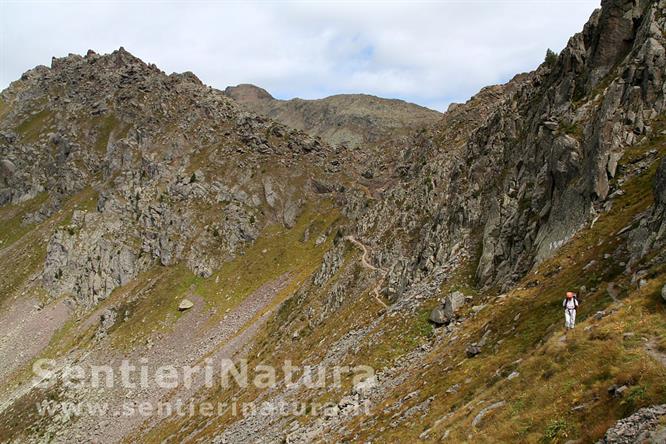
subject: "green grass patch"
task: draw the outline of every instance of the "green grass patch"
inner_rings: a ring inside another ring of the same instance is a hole
[[[562,419],[556,419],[549,422],[546,428],[543,436],[540,442],[547,444],[551,443],[559,439],[563,439],[567,437],[567,430],[569,426],[566,420]]]
[[[34,225],[22,223],[24,217],[28,214],[37,211],[41,205],[45,202],[48,196],[47,192],[42,192],[30,200],[17,204],[11,204],[0,208],[0,249],[6,248],[15,242],[34,227]]]
[[[560,122],[560,129],[566,134],[571,136],[581,141],[583,134],[583,127],[576,122]]]
[[[0,118],[3,118],[7,112],[8,112],[10,107],[5,103],[5,101],[0,98]]]
[[[43,134],[49,130],[47,126],[53,118],[53,114],[50,110],[44,109],[31,115],[17,126],[16,131],[20,138],[25,142],[34,142]]]
[[[386,319],[379,327],[379,332],[372,344],[365,343],[358,354],[360,364],[371,365],[374,369],[392,365],[396,359],[415,349],[427,340],[434,332],[433,326],[429,321],[430,309],[423,308],[412,314],[396,316]]]
[[[79,201],[72,206],[69,210],[65,212],[65,215],[60,224],[61,227],[65,227],[71,224],[74,211],[79,210],[87,212],[93,212],[97,210],[98,192],[88,186],[87,188],[83,190],[84,195]]]
[[[115,289],[109,298],[124,300],[117,307],[118,321],[111,331],[112,345],[120,349],[129,350],[135,347],[138,341],[146,341],[154,331],[167,329],[175,323],[182,313],[177,310],[180,300],[186,296],[196,277],[183,263],[169,267],[156,266],[136,277],[131,284]]]
[[[105,153],[110,138],[113,131],[119,128],[120,122],[114,114],[109,114],[97,121],[95,127],[96,127],[97,135],[94,146],[95,151],[101,154]]]

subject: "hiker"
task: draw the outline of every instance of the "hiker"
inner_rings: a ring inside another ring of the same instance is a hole
[[[563,302],[563,306],[565,309],[565,328],[569,329],[573,329],[575,324],[576,312],[577,307],[578,308],[579,304],[575,293],[569,291],[566,293],[566,297]]]

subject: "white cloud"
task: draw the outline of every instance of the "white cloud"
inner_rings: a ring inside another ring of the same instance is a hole
[[[83,53],[89,48],[102,52],[109,52],[122,46],[147,61],[155,63],[167,72],[191,70],[207,83],[219,88],[243,82],[257,83],[279,98],[294,97],[314,98],[337,93],[362,92],[405,99],[440,109],[451,101],[463,101],[483,86],[507,80],[516,73],[535,68],[543,59],[546,48],[562,49],[570,35],[579,31],[599,0],[561,1],[386,1],[264,2],[260,1],[142,2],[111,1],[95,2],[5,2],[0,7],[2,26],[0,33],[0,87],[4,87],[26,70],[38,64],[49,64],[52,55],[63,56],[70,52]]]

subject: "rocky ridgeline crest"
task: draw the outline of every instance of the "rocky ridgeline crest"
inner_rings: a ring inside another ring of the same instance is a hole
[[[232,258],[243,244],[258,237],[261,226],[274,218],[287,226],[293,224],[309,191],[294,185],[291,179],[302,176],[306,181],[315,170],[321,181],[339,169],[340,162],[322,142],[303,133],[243,111],[221,93],[204,85],[191,73],[167,75],[152,65],[146,64],[122,48],[106,56],[89,51],[85,57],[73,55],[53,60],[50,68],[41,66],[29,71],[2,93],[2,101],[10,109],[3,117],[0,134],[3,148],[0,204],[18,203],[48,192],[47,201],[26,222],[40,222],[59,210],[66,199],[90,187],[97,204],[86,210],[76,210],[68,224],[57,231],[49,242],[43,277],[44,285],[52,295],[71,294],[87,305],[93,305],[155,262],[170,266],[182,260],[196,273],[206,277],[225,260]],[[279,172],[276,176],[260,173],[268,166]],[[201,208],[217,209],[206,218],[201,216]]]
[[[427,134],[417,138],[396,158],[395,173],[402,180],[384,192],[384,199],[370,210],[357,216],[360,231],[371,230],[383,240],[382,265],[391,270],[388,278],[396,292],[424,279],[430,280],[459,255],[481,250],[476,273],[479,284],[508,287],[536,264],[552,255],[584,226],[611,207],[614,199],[621,194],[623,180],[617,181],[618,163],[628,148],[646,146],[655,132],[663,130],[657,118],[665,111],[664,93],[665,41],[663,32],[666,27],[663,2],[604,2],[581,32],[573,37],[552,66],[544,64],[532,73],[517,76],[507,84],[485,89],[465,104],[455,106]],[[655,222],[642,224],[642,236],[651,249],[663,243],[663,214],[657,205]],[[656,183],[655,192],[659,197],[664,184]],[[645,164],[649,164],[651,153],[645,152]],[[395,233],[414,232],[413,238]]]
[[[226,88],[224,94],[233,99],[240,105],[248,110],[272,119],[291,127],[305,131],[312,135],[319,136],[330,144],[351,147],[365,146],[389,141],[434,124],[442,118],[441,113],[413,104],[399,100],[381,98],[365,94],[342,94],[314,100],[295,99],[287,100],[277,100],[265,90],[251,84],[244,84]]]

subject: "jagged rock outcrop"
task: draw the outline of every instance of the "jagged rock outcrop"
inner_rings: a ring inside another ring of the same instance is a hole
[[[469,159],[502,180],[497,182],[499,188],[482,205],[489,216],[484,223],[483,252],[477,275],[482,282],[522,275],[532,264],[548,257],[596,213],[600,211],[612,188],[618,160],[627,147],[646,140],[652,132],[651,121],[664,111],[663,76],[664,64],[664,22],[657,2],[607,2],[592,17],[583,32],[573,37],[552,69],[542,68],[535,73],[532,82],[513,99],[518,113],[503,107],[485,129],[480,129],[472,138]],[[483,151],[488,149],[497,163],[480,162],[485,158]]]
[[[54,58],[50,68],[40,66],[28,72],[1,94],[7,109],[1,123],[0,196],[1,204],[18,203],[47,192],[46,203],[25,222],[38,222],[59,210],[70,197],[87,189],[99,190],[96,207],[85,212],[75,210],[70,224],[58,230],[49,242],[43,276],[44,285],[51,295],[70,294],[85,305],[93,305],[156,262],[168,267],[182,261],[195,273],[206,278],[226,260],[232,259],[244,245],[256,239],[263,226],[274,222],[293,227],[308,194],[317,195],[311,189],[293,185],[316,175],[320,180],[334,183],[322,169],[331,162],[326,158],[341,155],[303,133],[243,111],[220,92],[206,87],[191,73],[167,75],[121,49],[109,55],[88,54]]]
[[[646,443],[657,444],[666,440],[666,427],[662,419],[666,416],[666,405],[658,405],[641,409],[632,415],[619,421],[607,431],[603,438],[596,443],[599,444],[623,444]]]
[[[437,324],[442,324],[447,323],[454,319],[458,311],[465,304],[465,297],[463,293],[459,291],[455,291],[445,297],[444,301],[441,307],[434,309],[430,316],[431,321]]]
[[[392,174],[405,182],[383,190],[382,200],[371,209],[348,207],[359,222],[360,230],[372,230],[383,239],[383,259],[392,272],[388,279],[409,282],[430,279],[459,254],[477,250],[477,233],[481,233],[477,278],[481,285],[499,284],[506,287],[521,277],[535,264],[552,255],[589,221],[609,208],[609,197],[623,185],[616,180],[618,160],[630,146],[648,145],[658,123],[656,118],[664,112],[663,71],[666,64],[663,7],[659,2],[625,2],[605,1],[580,34],[574,35],[553,65],[544,64],[532,73],[518,76],[505,85],[485,90],[466,104],[454,106],[430,133],[418,136],[394,160]],[[402,277],[394,276],[401,267],[390,267],[399,262],[408,264]],[[411,234],[396,237],[398,228]]]
[[[73,215],[71,224],[58,230],[48,244],[43,276],[44,287],[53,295],[68,294],[72,295],[83,304],[90,306],[107,297],[112,290],[127,283],[142,269],[147,265],[148,258],[141,258],[138,253],[131,248],[127,233],[127,228],[118,217],[113,219],[94,213],[86,213],[76,210]]]
[[[653,190],[654,194],[654,204],[650,212],[641,218],[637,226],[627,234],[633,255],[631,265],[641,259],[652,250],[663,250],[666,243],[666,159],[662,159],[656,173]]]

